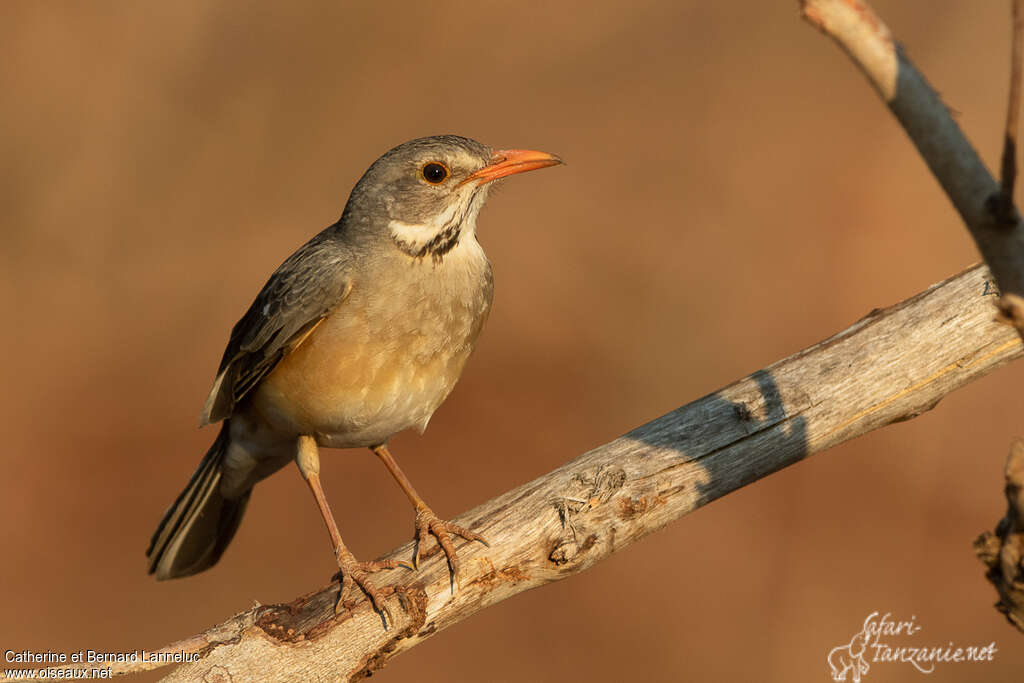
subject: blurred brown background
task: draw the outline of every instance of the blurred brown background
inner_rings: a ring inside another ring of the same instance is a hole
[[[292,468],[259,485],[235,542],[217,568],[191,579],[158,584],[145,574],[144,551],[154,526],[216,434],[194,427],[229,331],[271,271],[298,245],[338,217],[353,183],[379,154],[411,137],[451,131],[496,145],[539,148],[563,155],[570,165],[512,180],[489,202],[480,231],[496,272],[496,300],[489,326],[463,380],[423,437],[406,434],[393,441],[395,455],[439,514],[452,516],[636,426],[842,329],[875,307],[890,305],[964,268],[978,257],[955,213],[897,125],[844,54],[799,19],[795,2],[363,3],[43,3],[6,1],[0,8],[0,204],[2,208],[3,414],[0,491],[0,649],[129,650],[162,645],[207,628],[253,603],[286,600],[321,585],[334,569],[327,539],[307,489]],[[943,665],[928,680],[1020,681],[1024,641],[992,608],[995,598],[970,543],[1002,515],[1001,470],[1011,437],[1023,431],[1019,364],[964,388],[919,419],[873,433],[732,494],[576,578],[529,593],[487,610],[397,659],[379,675],[381,681],[827,680],[828,649],[847,642],[872,610],[916,617],[924,644],[997,642],[995,663]],[[991,168],[997,160],[1008,72],[1008,2],[908,0],[875,4],[953,109]],[[411,537],[412,515],[401,493],[369,451],[338,451],[324,458],[325,484],[347,542],[361,558],[374,557]],[[921,679],[908,665],[875,665],[870,682]]]

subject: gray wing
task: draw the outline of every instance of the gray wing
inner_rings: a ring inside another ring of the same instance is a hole
[[[234,326],[222,359],[214,385],[203,409],[200,422],[205,425],[230,417],[236,404],[268,374],[282,357],[337,305],[347,296],[350,286],[348,253],[338,242],[332,226],[319,234],[290,256],[271,276],[244,316]]]

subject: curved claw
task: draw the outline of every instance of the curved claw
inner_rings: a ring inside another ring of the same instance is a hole
[[[393,617],[382,600],[386,597],[395,593],[394,585],[381,588],[374,587],[369,582],[370,574],[382,570],[403,567],[409,568],[407,564],[394,560],[381,560],[365,562],[358,561],[349,553],[338,556],[337,560],[340,571],[335,575],[335,579],[340,579],[341,584],[335,609],[335,614],[339,614],[342,609],[342,598],[346,590],[352,590],[354,585],[359,587],[369,599],[374,609],[380,615],[386,629],[388,620],[394,623]]]
[[[413,558],[413,566],[418,569],[423,550],[424,541],[428,536],[433,535],[445,554],[451,573],[452,590],[459,570],[459,564],[451,537],[452,533],[469,541],[479,541],[489,548],[489,543],[480,535],[452,522],[440,519],[430,508],[424,507],[417,510],[415,544]]]

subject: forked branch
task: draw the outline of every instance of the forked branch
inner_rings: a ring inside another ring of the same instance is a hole
[[[1002,161],[1002,183],[995,182],[937,95],[892,38],[889,30],[866,3],[859,0],[803,0],[801,4],[805,18],[840,44],[855,61],[906,130],[965,222],[1002,292],[997,308],[1024,338],[1024,226],[1012,199],[1016,173],[1016,146],[1021,90],[1021,64],[1024,36],[1024,0],[1012,1],[1011,62],[1009,91]],[[1024,632],[1024,590],[1024,533],[997,534],[987,534],[978,553],[990,568],[988,577],[996,586],[1001,598],[996,607]],[[995,555],[1002,559],[998,568],[988,561]],[[1012,503],[1007,519],[1013,519]]]
[[[1004,296],[999,305],[1006,317],[1024,333],[1024,232],[1019,213],[1004,193],[1006,187],[1012,192],[1012,177],[1004,176],[1005,186],[993,178],[940,99],[892,36],[890,31],[868,4],[859,0],[802,0],[801,5],[804,17],[841,46],[860,68],[902,125],[961,216]],[[1008,115],[1007,141],[1010,134],[1016,135],[1016,116],[1012,99]],[[1019,94],[1019,85],[1015,91],[1011,79],[1011,91]],[[1019,69],[1011,74],[1019,79]],[[1014,29],[1014,42],[1020,34]]]
[[[989,202],[1000,190],[933,92],[896,46],[878,18],[857,0],[806,1],[805,16],[841,43],[860,65],[908,131],[967,223],[993,273],[979,265],[888,309],[873,312],[843,332],[640,427],[460,516],[456,521],[493,540],[492,548],[467,543],[459,549],[462,567],[458,588],[451,593],[446,562],[436,547],[429,549],[419,571],[373,579],[397,583],[397,592],[385,601],[394,619],[387,630],[362,594],[342,596],[343,612],[335,616],[339,586],[331,585],[284,605],[256,606],[208,631],[160,650],[197,656],[174,671],[164,680],[357,680],[384,666],[388,660],[441,630],[515,594],[581,572],[646,535],[728,493],[809,456],[883,426],[922,414],[953,390],[1022,355],[1021,339],[1014,330],[993,320],[996,279],[1004,293],[1024,294],[1024,240],[1015,211],[1012,227],[995,219]],[[412,554],[408,542],[385,557],[407,560]]]

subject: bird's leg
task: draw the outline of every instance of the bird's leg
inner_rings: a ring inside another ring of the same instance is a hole
[[[394,560],[361,562],[356,559],[343,543],[340,533],[323,491],[319,476],[319,460],[318,449],[315,438],[304,435],[299,437],[297,447],[296,462],[301,473],[312,492],[328,530],[341,576],[341,588],[338,602],[335,607],[336,612],[340,609],[342,593],[354,583],[360,587],[370,599],[374,607],[383,619],[390,618],[382,599],[394,592],[394,587],[376,588],[368,582],[369,574],[380,570],[408,566]]]
[[[485,545],[489,545],[483,537],[449,521],[442,520],[434,513],[418,494],[407,477],[392,457],[385,444],[370,448],[381,460],[410,500],[416,512],[416,530],[413,560],[414,567],[418,567],[423,548],[423,542],[430,535],[434,535],[445,554],[451,571],[452,585],[454,589],[454,580],[458,572],[458,561],[450,534],[455,534],[471,541],[479,541]]]

